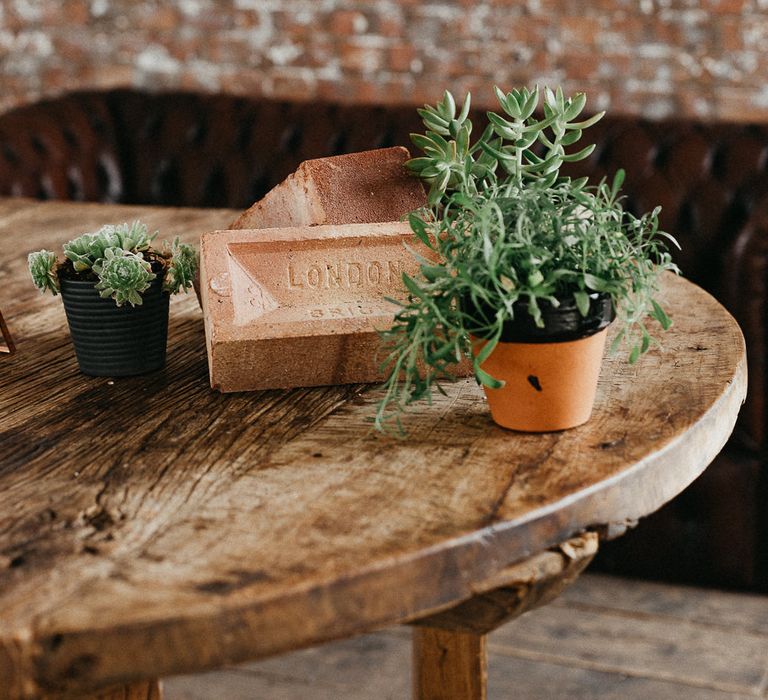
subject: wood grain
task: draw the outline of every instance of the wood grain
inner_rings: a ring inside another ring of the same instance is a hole
[[[596,533],[589,532],[567,541],[556,547],[504,568],[487,581],[475,583],[473,597],[447,610],[416,620],[411,624],[454,631],[478,634],[486,634],[527,611],[551,602],[575,581],[597,553],[598,537]]]
[[[59,249],[62,241],[107,222],[141,217],[168,238],[178,234],[188,241],[231,220],[233,211],[82,205],[0,200],[0,273],[19,351],[0,363],[0,685],[0,698],[30,697],[43,692],[76,691],[252,659],[433,614],[472,597],[474,583],[580,532],[643,517],[677,494],[707,466],[730,434],[747,385],[743,339],[735,322],[709,295],[683,280],[668,277],[663,293],[676,323],[660,347],[632,367],[616,356],[606,359],[592,421],[576,430],[544,435],[511,434],[492,424],[479,388],[468,379],[446,387],[447,395],[413,412],[407,422],[409,441],[380,438],[369,427],[379,390],[358,385],[220,396],[208,389],[202,322],[194,295],[173,299],[167,369],[147,377],[111,381],[79,375],[59,299],[39,296],[26,275],[26,254],[41,247]]]
[[[413,629],[413,700],[486,700],[487,673],[486,636],[482,634],[455,632],[429,627],[418,627]]]
[[[581,579],[565,591],[557,604],[574,610],[581,609],[590,614],[601,611],[618,611],[628,613],[635,611],[640,615],[667,621],[672,628],[680,624],[705,625],[714,629],[739,630],[744,633],[765,637],[768,643],[768,597],[763,594],[751,594],[672,585],[636,579],[617,579],[612,576],[591,573],[587,581]]]
[[[78,692],[76,697],[72,695],[46,695],[40,700],[162,700],[163,696],[161,685],[158,681],[150,680],[135,683],[128,685],[122,685],[109,687],[85,696]]]

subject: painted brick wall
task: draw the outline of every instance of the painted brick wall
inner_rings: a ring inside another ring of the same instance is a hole
[[[444,87],[472,90],[477,102],[490,103],[490,84],[562,84],[570,91],[587,90],[592,108],[659,118],[675,114],[743,121],[768,121],[768,0],[528,0],[524,2],[452,0],[87,0],[0,0],[0,109],[79,87],[139,86],[149,89],[198,89],[248,95],[264,94],[284,98],[379,102],[420,103],[438,97]]]

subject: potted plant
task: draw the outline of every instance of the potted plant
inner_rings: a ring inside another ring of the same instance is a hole
[[[170,245],[166,241],[158,251],[151,245],[158,233],[149,234],[146,224],[136,220],[132,224],[106,225],[94,233],[87,233],[63,245],[65,260],[59,261],[53,252],[44,250],[28,255],[29,269],[34,283],[42,292],[61,293],[73,343],[81,372],[93,376],[129,376],[150,372],[163,367],[165,359],[170,294],[189,289],[197,264],[197,254],[193,248],[176,240]]]
[[[632,363],[654,343],[649,318],[666,330],[672,322],[654,297],[663,270],[678,271],[666,246],[675,239],[658,229],[658,208],[638,218],[624,209],[619,193],[625,174],[620,170],[612,181],[589,185],[587,178],[573,179],[560,174],[561,164],[586,158],[595,146],[574,149],[584,130],[602,118],[602,113],[577,122],[587,100],[583,93],[566,99],[562,91],[521,89],[505,93],[495,87],[501,113],[488,112],[489,125],[473,143],[468,94],[460,110],[449,91],[437,105],[419,110],[427,132],[410,136],[424,154],[408,162],[410,170],[430,184],[428,206],[408,217],[418,245],[419,274],[402,276],[408,298],[400,304],[391,329],[382,332],[387,376],[375,421],[380,430],[393,422],[402,430],[399,414],[415,401],[429,397],[443,377],[453,377],[456,363],[468,357],[487,396],[493,420],[505,428],[537,432],[570,428],[585,422],[590,417],[609,323],[615,318],[618,328],[612,346],[627,345]]]

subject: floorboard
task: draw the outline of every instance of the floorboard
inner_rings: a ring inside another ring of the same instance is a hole
[[[648,700],[735,700],[768,696],[768,598],[587,574],[559,599],[546,607],[526,614],[492,634],[489,641],[489,700]],[[165,679],[165,700],[401,700],[410,696],[410,629],[394,628],[365,636],[217,672]]]

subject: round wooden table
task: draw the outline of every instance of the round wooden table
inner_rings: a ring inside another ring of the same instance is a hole
[[[416,694],[423,698],[484,696],[484,632],[554,594],[590,560],[598,539],[654,511],[693,481],[716,455],[731,432],[746,389],[745,348],[738,325],[712,297],[681,278],[665,278],[663,294],[675,324],[658,346],[633,367],[621,356],[606,358],[592,421],[571,431],[538,435],[516,434],[494,426],[475,382],[462,380],[408,417],[406,441],[380,437],[369,426],[379,390],[361,385],[222,395],[208,389],[202,317],[193,295],[173,301],[167,369],[146,377],[118,380],[87,378],[78,372],[59,299],[38,296],[25,272],[25,253],[43,247],[59,250],[61,242],[103,223],[141,217],[168,238],[181,233],[188,241],[231,220],[233,212],[28,202],[0,200],[0,306],[16,342],[17,354],[0,357],[0,698],[23,698],[101,690],[99,697],[153,697],[158,687],[149,679],[254,659],[399,623],[415,623]]]

